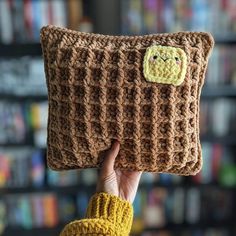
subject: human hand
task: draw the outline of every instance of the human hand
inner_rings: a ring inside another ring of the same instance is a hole
[[[111,148],[106,151],[105,154],[101,169],[99,174],[97,186],[96,191],[99,192],[104,192],[115,195],[121,198],[130,202],[131,204],[134,201],[138,186],[139,182],[142,173],[143,172],[139,171],[119,170],[119,169],[114,170],[114,166],[115,160],[119,152],[120,147],[120,143],[116,140],[112,144]]]

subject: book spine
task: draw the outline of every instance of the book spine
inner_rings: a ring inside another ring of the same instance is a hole
[[[12,21],[11,14],[10,5],[8,1],[4,0],[5,1],[0,1],[0,37],[1,37],[0,42],[8,44],[12,42],[13,40],[13,34]]]
[[[24,195],[20,197],[20,201],[19,204],[22,218],[21,216],[21,219],[23,227],[27,229],[31,229],[33,226],[31,211],[30,200],[29,201],[29,196],[25,197],[27,196]]]
[[[66,6],[64,1],[52,0],[52,7],[53,11],[52,20],[53,24],[58,26],[65,27],[67,25],[66,14],[65,15],[66,11],[65,10]]]
[[[33,23],[32,6],[32,0],[24,0],[24,23],[27,37],[30,41],[33,37]]]
[[[52,0],[48,1],[47,2],[47,10],[48,20],[48,24],[51,25],[53,24],[53,11]]]
[[[217,181],[219,174],[221,163],[221,158],[223,154],[223,150],[221,145],[219,144],[214,144],[212,148],[213,148],[212,159],[212,179],[215,183]]]
[[[11,6],[12,16],[12,20],[14,36],[14,41],[23,41],[23,38],[24,32],[21,31],[25,28],[23,28],[22,14],[21,7],[22,3],[19,1],[15,0],[11,0]]]
[[[201,198],[199,189],[195,188],[189,188],[191,189],[187,190],[186,199],[186,218],[187,222],[191,224],[195,224],[199,222],[200,218],[200,207],[199,207],[201,204]]]
[[[39,41],[39,33],[41,22],[41,17],[42,15],[40,5],[40,1],[38,0],[32,0],[32,28],[33,40],[35,41]]]
[[[41,14],[41,19],[40,24],[41,22],[40,28],[49,24],[48,9],[48,1],[40,1],[39,4],[40,6],[38,7],[42,9],[40,10]]]
[[[43,198],[44,217],[44,225],[47,227],[55,227],[58,223],[58,215],[57,208],[56,197],[52,194],[45,194]]]
[[[68,20],[68,26],[70,29],[77,30],[79,29],[79,23],[82,18],[83,14],[83,5],[82,0],[78,0],[76,1],[72,0],[68,0],[67,2],[68,14],[67,16]],[[122,3],[120,4],[123,4],[123,0]]]
[[[36,210],[37,224],[40,226],[38,227],[43,227],[44,223],[43,212],[43,203],[42,196],[36,196],[36,200],[35,205]]]
[[[175,188],[177,189],[173,192],[172,207],[172,216],[169,220],[176,224],[180,224],[184,222],[184,217],[185,201],[185,197],[184,195],[185,193],[183,188]]]

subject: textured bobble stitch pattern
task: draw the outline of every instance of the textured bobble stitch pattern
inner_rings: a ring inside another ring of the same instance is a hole
[[[210,34],[203,32],[182,32],[167,34],[155,34],[139,36],[112,36],[79,32],[53,26],[46,26],[41,29],[41,41],[43,52],[46,80],[48,89],[49,109],[47,147],[47,165],[55,170],[61,170],[79,168],[100,168],[102,160],[98,154],[110,147],[113,139],[118,139],[120,143],[120,150],[115,163],[115,168],[142,171],[172,173],[182,175],[194,175],[201,169],[202,161],[199,134],[199,109],[201,89],[203,84],[209,57],[215,41]],[[176,144],[175,140],[179,140],[181,145]]]

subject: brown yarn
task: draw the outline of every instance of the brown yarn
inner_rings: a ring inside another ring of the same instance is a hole
[[[167,34],[158,34],[139,36],[112,36],[88,33],[83,33],[53,26],[46,26],[41,29],[41,41],[43,52],[48,93],[49,107],[47,149],[47,156],[48,166],[56,170],[80,168],[99,167],[101,162],[98,156],[100,152],[109,148],[113,138],[119,139],[121,146],[114,168],[155,172],[164,172],[182,175],[194,175],[201,169],[202,161],[199,137],[199,106],[200,96],[210,52],[214,44],[213,38],[210,34],[202,32],[183,32]],[[187,56],[188,62],[187,72],[183,83],[179,86],[147,82],[144,77],[142,64],[146,48],[154,44],[178,47],[184,50]]]

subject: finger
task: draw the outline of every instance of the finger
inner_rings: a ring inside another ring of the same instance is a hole
[[[142,171],[139,171],[132,174],[133,175],[132,178],[136,178],[137,188],[139,184],[139,183],[142,173]]]
[[[141,171],[132,171],[128,174],[129,178],[129,185],[132,186],[129,191],[130,191],[129,197],[128,201],[129,200],[132,204],[134,200],[136,195],[140,180],[142,173]]]
[[[124,170],[126,171],[122,171],[123,176],[124,175],[131,180],[138,183],[140,179],[143,172],[141,171],[134,171]]]
[[[141,171],[135,171],[137,172],[132,172],[130,173],[130,177],[132,180],[133,182],[134,190],[136,193],[139,185],[139,184],[142,173]]]
[[[115,158],[116,158],[119,152],[120,147],[120,143],[116,140],[115,140],[112,145],[110,149],[109,149],[105,155],[105,157],[102,164],[101,172],[103,176],[106,176],[110,174],[114,169]]]
[[[135,171],[137,172],[132,172],[131,175],[132,177],[137,179],[138,181],[140,179],[143,172],[141,171]]]

